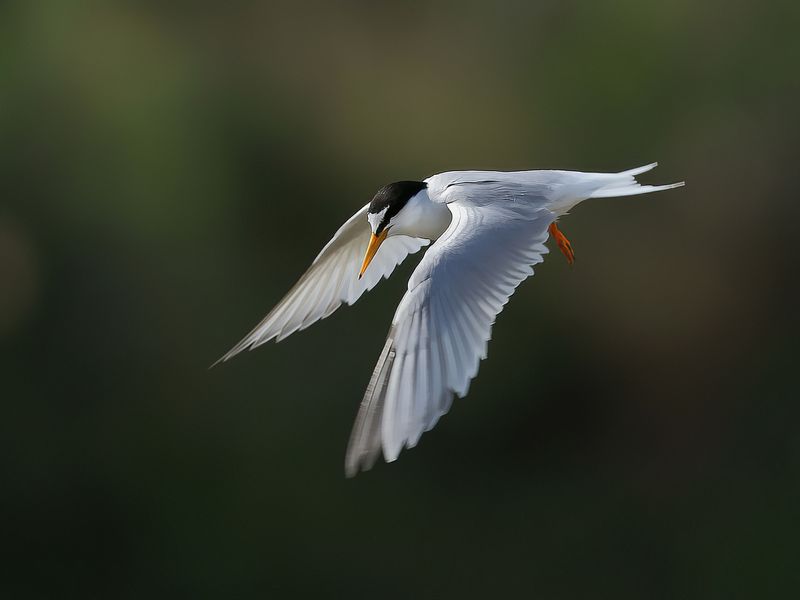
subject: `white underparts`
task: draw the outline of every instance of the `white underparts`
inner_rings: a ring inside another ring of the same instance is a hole
[[[426,190],[422,190],[406,202],[405,206],[392,218],[389,235],[403,235],[432,240],[438,239],[449,225],[452,218],[452,214],[446,204],[431,201]]]

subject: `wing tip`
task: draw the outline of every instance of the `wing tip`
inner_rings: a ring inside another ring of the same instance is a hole
[[[209,366],[209,370],[214,368],[222,363],[226,362],[247,348],[246,346],[241,346],[241,342],[236,345],[230,350],[224,354]]]
[[[276,344],[287,336],[280,337],[274,334],[267,337],[259,338],[254,338],[251,336],[247,336],[219,358],[214,363],[210,365],[209,370],[220,364],[228,361],[240,353],[253,350],[260,346],[274,339]]]
[[[378,458],[379,452],[374,453],[364,453],[357,455],[351,456],[348,454],[345,460],[345,477],[348,479],[352,479],[362,472],[366,472],[372,469],[376,463]]]

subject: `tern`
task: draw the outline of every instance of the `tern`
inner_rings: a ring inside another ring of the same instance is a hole
[[[342,225],[290,291],[255,328],[217,362],[273,340],[279,341],[331,314],[344,303],[351,305],[395,269],[408,256],[431,244],[409,279],[407,290],[395,312],[391,326],[357,414],[345,456],[345,473],[349,478],[372,467],[382,452],[387,463],[396,460],[402,449],[415,447],[423,432],[431,430],[451,406],[454,396],[464,398],[486,352],[493,324],[519,283],[534,274],[533,269],[549,251],[544,244],[551,236],[571,266],[576,258],[571,244],[558,227],[558,221],[583,200],[643,194],[682,186],[684,182],[656,186],[639,184],[635,177],[656,167],[656,163],[618,173],[591,173],[565,170],[495,171],[454,171],[437,174],[422,181],[399,181],[382,187],[371,200]]]

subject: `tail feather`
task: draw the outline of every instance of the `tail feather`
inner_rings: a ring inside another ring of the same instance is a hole
[[[632,169],[621,172],[617,175],[624,176],[629,176],[634,177],[641,174],[652,170],[658,166],[658,162],[653,162],[653,163]]]
[[[660,191],[683,186],[686,182],[679,182],[671,184],[661,185],[642,185],[636,181],[635,176],[651,170],[656,167],[658,163],[651,163],[651,164],[621,172],[617,174],[607,183],[598,189],[591,193],[590,198],[602,198],[626,196]]]
[[[676,183],[656,186],[650,185],[642,185],[637,183],[616,187],[607,187],[596,191],[589,197],[594,198],[600,198],[617,197],[642,194],[676,188],[684,186],[686,182],[678,182]]]

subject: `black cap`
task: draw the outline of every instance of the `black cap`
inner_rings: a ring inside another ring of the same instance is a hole
[[[427,186],[425,182],[413,181],[402,181],[389,184],[379,189],[370,203],[368,211],[371,214],[377,214],[387,208],[385,215],[376,232],[379,233],[387,226],[391,218],[397,214],[405,205],[409,200]]]

